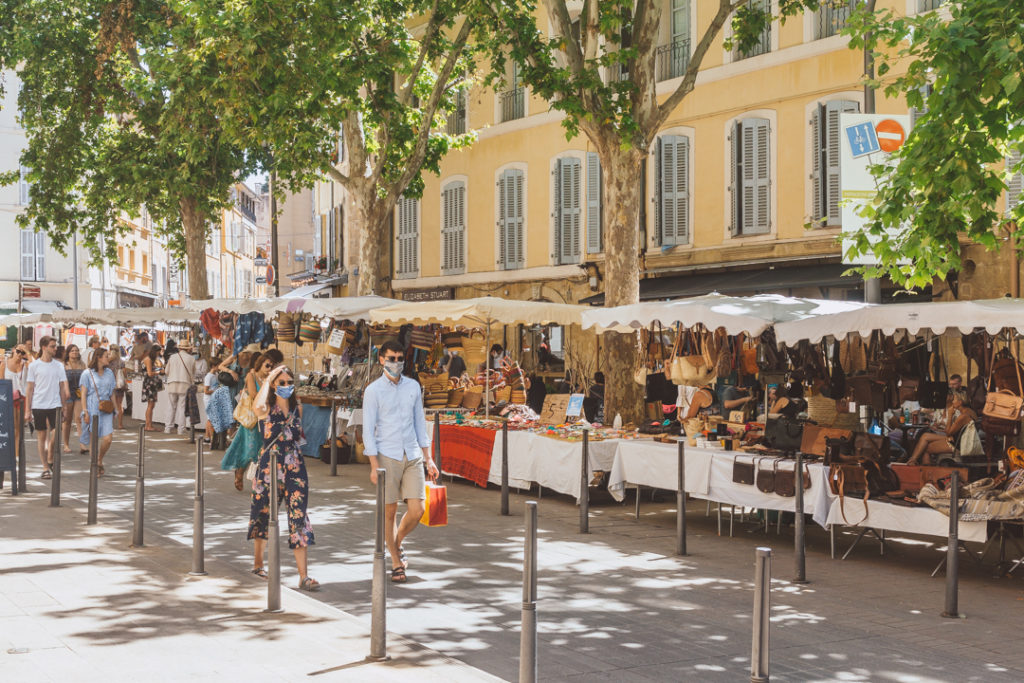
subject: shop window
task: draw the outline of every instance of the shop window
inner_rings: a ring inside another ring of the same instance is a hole
[[[397,241],[396,277],[407,278],[417,277],[419,272],[419,199],[401,197],[398,202],[397,209],[396,233]]]
[[[732,236],[743,236],[769,233],[771,228],[770,183],[770,123],[768,119],[758,118],[748,118],[736,122],[730,135],[731,165],[730,197],[731,231]]]
[[[841,138],[840,117],[841,113],[855,113],[860,111],[859,103],[853,101],[837,100],[816,106],[810,122],[812,166],[812,218],[814,223],[821,226],[829,225],[836,226],[841,225],[840,197],[841,193],[840,158],[840,142]]]
[[[525,267],[525,214],[524,210],[525,172],[519,169],[508,169],[501,174],[498,184],[498,202],[499,206],[498,229],[498,238],[499,248],[498,265],[503,270],[519,269]]]
[[[581,178],[582,164],[578,158],[567,157],[556,160],[554,172],[554,188],[553,195],[555,199],[554,263],[558,265],[579,263],[579,253],[582,206],[581,205]]]
[[[690,142],[688,136],[666,135],[658,138],[657,151],[657,225],[656,236],[660,245],[667,246],[686,244],[689,240],[690,210]]]

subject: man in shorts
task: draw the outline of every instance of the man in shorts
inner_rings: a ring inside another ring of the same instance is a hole
[[[55,429],[59,416],[59,409],[70,397],[64,365],[53,358],[57,348],[57,341],[53,337],[45,336],[40,339],[40,357],[29,365],[27,376],[26,398],[25,403],[26,417],[35,423],[39,455],[44,469],[42,478],[50,480],[53,456]]]
[[[418,524],[424,511],[425,484],[424,465],[431,479],[438,477],[438,470],[428,450],[431,443],[427,430],[420,383],[403,375],[404,350],[397,342],[387,341],[382,346],[378,357],[385,373],[368,386],[364,393],[363,406],[363,434],[365,453],[371,464],[370,478],[372,483],[377,484],[377,468],[386,470],[385,495],[385,538],[392,560],[392,582],[406,583],[407,560],[401,543]],[[403,499],[408,507],[400,522],[396,525],[398,501]]]

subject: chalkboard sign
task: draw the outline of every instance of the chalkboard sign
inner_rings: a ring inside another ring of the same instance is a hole
[[[13,397],[13,381],[4,379],[0,381],[0,470],[9,470],[14,471],[16,466],[15,453],[16,448],[15,431],[15,407]]]
[[[570,399],[570,394],[547,394],[544,400],[543,405],[539,418],[539,423],[545,425],[556,425],[565,423],[566,419],[566,413]]]

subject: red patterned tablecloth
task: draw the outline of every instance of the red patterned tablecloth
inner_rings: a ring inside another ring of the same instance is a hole
[[[496,431],[474,427],[450,425],[440,425],[441,464],[444,471],[470,480],[482,487],[486,487],[490,471]]]

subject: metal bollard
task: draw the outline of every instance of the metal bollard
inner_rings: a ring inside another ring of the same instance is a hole
[[[579,533],[589,533],[589,430],[584,428],[583,433],[582,451],[581,470],[581,485],[579,505],[580,511]]]
[[[794,556],[795,568],[795,576],[793,583],[804,584],[808,583],[806,576],[805,520],[804,515],[804,494],[802,469],[803,471],[803,454],[798,450],[796,454],[796,470],[794,474],[795,482],[795,507],[794,536],[795,552]]]
[[[442,472],[441,445],[441,436],[440,413],[436,412],[434,416],[434,420],[435,442],[436,446],[434,456],[434,461],[439,473],[439,480]]]
[[[189,444],[195,444],[196,436],[196,426],[194,423],[190,425],[190,433]]]
[[[750,683],[767,683],[769,679],[769,664],[770,660],[769,637],[771,563],[772,552],[770,548],[759,547],[756,551],[756,561],[751,668]]]
[[[526,523],[524,549],[523,588],[519,679],[520,683],[534,683],[538,677],[537,652],[538,647],[536,602],[537,596],[537,530],[538,510],[537,501],[527,501],[525,517]]]
[[[189,574],[195,576],[206,575],[204,564],[204,503],[203,480],[203,443],[199,441],[196,448],[196,459],[194,501],[193,534],[192,568]]]
[[[952,473],[950,492],[949,529],[947,549],[945,609],[941,616],[949,618],[958,618],[958,580],[959,558],[959,541],[958,537],[959,515],[959,472],[954,469]]]
[[[98,486],[98,467],[99,439],[98,435],[99,427],[99,415],[93,415],[91,423],[90,446],[90,463],[89,486],[87,517],[87,525],[92,525],[97,523]]]
[[[501,473],[501,515],[506,516],[510,515],[509,504],[509,477],[508,454],[508,425],[506,421],[502,426],[502,450]]]
[[[57,421],[54,429],[53,442],[54,445],[51,450],[53,461],[51,472],[51,494],[50,507],[60,507],[60,501],[61,489],[60,485],[61,471],[62,437],[62,428],[63,412],[61,408],[57,408]]]
[[[268,541],[267,548],[269,569],[268,576],[268,600],[265,612],[277,613],[282,611],[281,602],[281,564],[279,518],[278,479],[277,454],[272,451],[269,460],[269,465],[271,482],[270,487],[270,506],[268,524]]]
[[[685,437],[678,440],[677,470],[678,479],[677,484],[677,555],[683,556],[687,556],[686,537],[686,510],[685,473]],[[639,497],[639,487],[636,495]]]
[[[369,660],[381,661],[387,659],[386,648],[386,576],[385,553],[385,496],[386,470],[380,467],[377,471],[376,506],[376,522],[375,547],[373,563],[371,621],[371,638]]]
[[[19,492],[27,492],[26,475],[27,464],[26,457],[26,453],[25,430],[26,426],[23,413],[19,411],[17,418],[18,428],[19,433],[18,438],[18,446],[20,455],[18,465],[18,488]]]
[[[139,548],[143,546],[144,512],[144,464],[145,432],[144,425],[139,425],[139,432],[137,474],[135,492],[135,506],[133,518],[133,526],[131,547]]]
[[[337,407],[336,400],[332,398],[330,409],[330,425],[329,429],[330,447],[330,476],[337,476],[338,461],[337,438]]]

